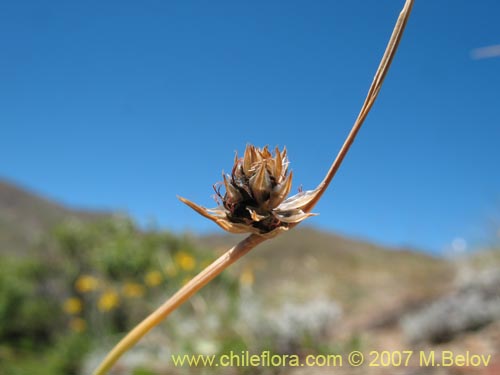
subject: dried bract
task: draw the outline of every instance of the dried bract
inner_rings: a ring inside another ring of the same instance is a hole
[[[271,237],[283,230],[287,230],[290,224],[298,223],[310,216],[315,215],[302,210],[315,197],[316,191],[303,191],[291,197],[286,198],[290,191],[292,183],[292,172],[288,173],[288,161],[286,148],[281,151],[276,147],[273,157],[267,146],[261,149],[248,145],[241,159],[236,155],[231,174],[223,174],[223,182],[214,185],[217,200],[221,202],[219,206],[213,209],[204,208],[184,198],[178,198],[183,202],[205,217],[213,221],[225,230],[234,233],[254,233],[262,236]],[[220,190],[222,186],[226,189],[223,195]]]

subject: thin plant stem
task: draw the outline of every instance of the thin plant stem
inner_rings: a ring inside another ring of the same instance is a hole
[[[121,340],[104,359],[93,375],[105,375],[123,354],[137,343],[142,337],[166,318],[170,313],[174,311],[224,270],[259,244],[267,239],[258,235],[252,234],[230,249],[192,279],[156,310],[140,323]],[[316,197],[303,209],[309,213],[326,190],[340,166],[376,99],[397,49],[413,5],[414,0],[407,0],[399,16],[388,44],[360,112],[349,134],[322,182],[318,185]],[[297,225],[293,223],[290,227]]]
[[[140,323],[121,340],[106,357],[99,367],[95,370],[94,374],[99,375],[106,374],[120,357],[124,353],[138,342],[143,336],[167,317],[172,312],[180,306],[194,294],[218,275],[225,269],[256,246],[265,240],[264,237],[252,234],[226,252],[203,270],[186,284],[162,305],[155,311]]]
[[[354,141],[356,136],[374,103],[378,95],[396,52],[413,6],[414,0],[406,0],[403,8],[398,18],[387,46],[366,97],[358,116],[352,128],[340,150],[322,182],[318,186],[316,190],[317,194],[315,196],[304,209],[305,212],[310,212],[317,203],[329,185],[338,170]]]

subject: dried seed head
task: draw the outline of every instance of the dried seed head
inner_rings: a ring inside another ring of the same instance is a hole
[[[292,173],[288,173],[288,161],[286,148],[281,151],[276,147],[273,157],[267,146],[262,149],[247,144],[243,158],[236,156],[231,175],[223,174],[223,183],[218,184],[226,189],[224,194],[220,193],[220,188],[216,188],[216,193],[222,204],[214,209],[206,209],[184,198],[179,199],[202,215],[210,219],[226,230],[233,233],[244,233],[248,232],[270,237],[288,228],[290,224],[297,223],[313,215],[302,210],[314,197],[317,191],[302,192],[292,197],[285,199],[291,190],[292,178]]]

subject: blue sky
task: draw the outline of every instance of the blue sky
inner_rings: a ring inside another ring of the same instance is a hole
[[[321,180],[355,119],[403,2],[399,1],[64,1],[22,1],[1,2],[0,16],[0,176],[74,207],[126,210],[142,224],[154,219],[160,226],[177,231],[219,231],[217,227],[181,204],[176,198],[177,193],[206,206],[213,206],[211,185],[220,179],[221,170],[230,171],[235,149],[241,152],[246,144],[287,146],[294,173],[294,188],[312,189]],[[500,3],[496,0],[470,2],[417,0],[399,51],[378,100],[329,191],[315,209],[321,215],[308,220],[311,225],[392,246],[406,246],[442,253],[455,238],[463,238],[473,247],[492,240],[491,220],[500,212],[499,142],[500,138],[500,57],[473,58],[473,49],[500,44]]]

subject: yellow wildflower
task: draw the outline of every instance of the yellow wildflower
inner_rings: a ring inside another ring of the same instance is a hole
[[[85,331],[86,327],[86,322],[84,319],[80,318],[74,318],[70,320],[69,325],[71,330],[75,332],[81,333],[81,332]]]
[[[82,301],[78,298],[74,297],[73,297],[66,299],[63,304],[63,310],[68,314],[72,315],[80,313],[82,311],[83,305]]]
[[[196,261],[194,257],[188,253],[184,251],[179,251],[175,256],[175,261],[178,266],[183,270],[186,271],[190,271],[194,269],[196,264]]]
[[[254,274],[250,267],[249,269],[248,267],[246,268],[245,268],[241,274],[239,280],[241,285],[242,284],[244,286],[249,286],[253,285],[254,281]]]
[[[103,312],[111,311],[119,305],[119,297],[117,293],[113,291],[108,291],[103,293],[100,297],[98,301],[98,309]]]
[[[143,286],[137,283],[133,282],[126,282],[123,287],[123,293],[126,297],[133,298],[138,298],[143,296],[145,291]]]
[[[161,273],[158,271],[150,271],[145,275],[144,279],[147,286],[152,287],[158,286],[162,282],[163,278]]]
[[[75,288],[78,292],[83,293],[89,292],[93,291],[97,289],[99,283],[98,279],[93,276],[89,275],[82,275],[76,280],[75,284]]]

